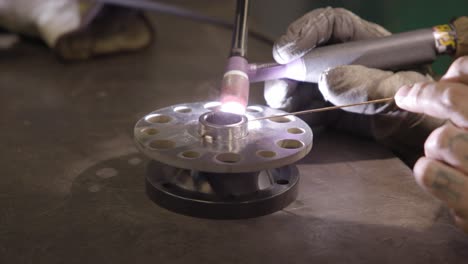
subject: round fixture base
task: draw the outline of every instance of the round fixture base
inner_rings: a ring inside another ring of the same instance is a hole
[[[216,173],[200,172],[177,168],[155,161],[150,161],[147,167],[146,180],[146,193],[156,204],[173,212],[196,217],[216,219],[239,219],[257,217],[273,213],[282,209],[287,206],[296,199],[298,192],[299,173],[295,165],[289,165],[278,168],[249,173]]]

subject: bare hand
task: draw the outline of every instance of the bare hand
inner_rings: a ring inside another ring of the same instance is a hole
[[[446,124],[433,131],[425,143],[425,157],[420,158],[414,167],[414,174],[419,185],[443,202],[451,209],[457,225],[468,233],[468,55],[457,59],[439,82],[425,82],[417,83],[411,86],[402,86],[395,96],[396,103],[401,108],[412,112],[423,113],[435,117],[449,120]]]

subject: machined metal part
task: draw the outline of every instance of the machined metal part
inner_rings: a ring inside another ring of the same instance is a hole
[[[308,125],[299,118],[292,116],[286,116],[256,121],[247,121],[259,117],[285,114],[286,112],[262,106],[248,106],[246,115],[231,123],[217,123],[212,116],[223,115],[213,110],[220,105],[216,101],[207,103],[192,103],[175,105],[154,111],[147,115],[137,122],[134,132],[136,142],[141,151],[152,159],[174,167],[197,171],[220,173],[237,173],[252,172],[282,167],[293,163],[304,157],[310,150],[312,146],[312,132]]]
[[[200,116],[199,120],[198,131],[200,136],[204,138],[207,142],[224,141],[232,141],[241,139],[248,136],[248,126],[247,117],[231,113],[219,112],[210,112],[205,113]]]
[[[294,116],[284,116],[286,112],[262,106],[248,106],[245,115],[240,115],[219,111],[220,102],[201,102],[176,105],[153,111],[137,122],[134,130],[136,143],[142,152],[152,159],[147,167],[146,188],[148,196],[158,205],[175,212],[192,216],[219,219],[234,219],[255,217],[272,213],[285,207],[297,198],[299,176],[297,168],[291,164],[305,156],[312,147],[312,132],[306,123]],[[256,121],[252,119],[273,115],[284,115],[276,117]]]
[[[297,169],[293,164],[279,168],[248,173],[222,174],[191,171],[172,167],[152,160],[147,166],[146,189],[148,196],[157,204],[171,211],[191,216],[216,219],[236,219],[256,217],[269,214],[280,210],[288,205],[297,198],[299,175]]]

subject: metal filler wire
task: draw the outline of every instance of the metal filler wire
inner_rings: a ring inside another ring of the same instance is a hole
[[[268,116],[264,117],[256,118],[248,120],[249,122],[254,121],[263,120],[273,118],[289,116],[294,115],[294,116],[311,113],[321,112],[333,110],[338,109],[355,106],[371,104],[376,103],[383,103],[391,101],[395,99],[393,97],[389,97],[387,98],[379,99],[367,101],[359,103],[335,106],[326,107],[313,109],[294,112],[285,114]]]

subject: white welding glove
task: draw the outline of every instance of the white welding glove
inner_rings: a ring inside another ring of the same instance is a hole
[[[357,103],[381,98],[392,97],[401,86],[417,82],[433,80],[430,76],[424,73],[424,66],[418,71],[406,71],[394,72],[378,70],[355,65],[348,65],[327,70],[321,76],[318,84],[297,83],[289,80],[273,80],[265,83],[264,96],[268,105],[274,108],[281,108],[287,111],[294,111],[325,106],[327,102],[337,105]],[[313,122],[312,126],[322,123],[332,127],[366,136],[370,136],[383,141],[388,141],[388,145],[406,145],[396,150],[398,152],[407,152],[401,148],[414,149],[416,144],[421,151],[425,137],[443,121],[426,118],[422,115],[412,114],[399,109],[392,103],[375,104],[344,108],[344,111],[326,112],[305,117],[306,121]],[[325,45],[385,36],[391,34],[379,25],[364,20],[345,9],[328,7],[314,10],[308,13],[291,24],[285,34],[277,40],[273,48],[273,56],[278,63],[287,63],[302,56],[316,47]],[[408,136],[410,129],[417,132],[417,139]]]
[[[0,26],[10,31],[26,35],[41,37],[48,46],[56,51],[64,59],[85,59],[97,55],[123,51],[139,49],[150,43],[152,31],[149,25],[139,13],[131,10],[115,7],[102,6],[91,0],[0,0]]]

